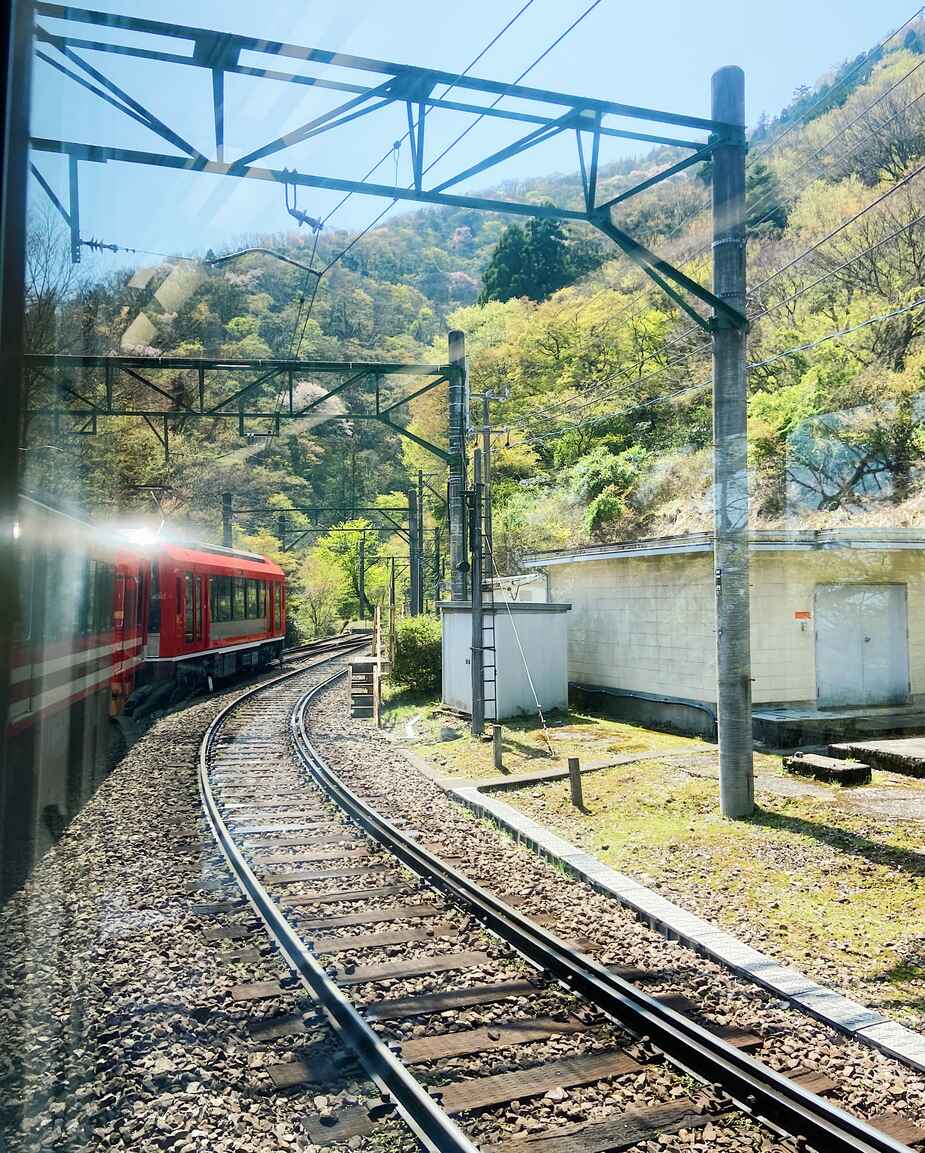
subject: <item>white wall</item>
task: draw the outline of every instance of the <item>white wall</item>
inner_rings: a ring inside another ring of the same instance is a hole
[[[699,700],[710,698],[704,691],[715,676],[711,560],[706,554],[700,555],[605,560],[549,566],[551,600],[572,603],[568,629],[569,679],[575,682]]]
[[[713,565],[711,553],[615,559],[550,565],[550,600],[570,602],[568,646],[569,679],[574,682],[708,702],[716,701]],[[798,551],[751,552],[751,618],[753,698],[756,703],[816,701],[814,620],[795,619],[794,612],[814,612],[814,594],[817,583],[857,582],[904,583],[908,587],[910,680],[912,694],[925,694],[925,555],[921,550],[831,549]]]
[[[500,718],[536,713],[535,691],[543,710],[566,709],[568,701],[567,614],[563,607],[515,605],[510,612],[499,604],[495,614],[495,643],[497,651],[497,694]],[[453,610],[443,611],[443,703],[466,713],[471,712],[471,618],[469,610]],[[492,709],[488,704],[485,718],[491,719]]]

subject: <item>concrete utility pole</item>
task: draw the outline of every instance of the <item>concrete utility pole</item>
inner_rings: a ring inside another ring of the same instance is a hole
[[[388,656],[390,664],[394,664],[395,656],[396,614],[396,591],[395,568],[395,557],[390,555],[389,608],[389,631]]]
[[[457,371],[452,373],[449,384],[449,403],[448,448],[453,459],[448,472],[448,502],[451,597],[452,601],[465,601],[468,586],[467,575],[465,490],[466,486],[465,427],[467,400],[465,334],[457,329],[449,333],[449,361]]]
[[[714,309],[713,356],[714,486],[714,546],[717,665],[717,713],[720,762],[720,806],[722,815],[735,818],[751,815],[754,805],[751,693],[748,518],[746,328],[734,326]],[[719,143],[713,151],[713,292],[744,314],[746,310],[745,139],[744,74],[740,68],[731,66],[718,70],[712,77],[712,120],[741,127],[741,132]]]
[[[484,728],[484,645],[482,591],[482,539],[481,522],[482,508],[481,451],[476,448],[473,454],[473,478],[470,539],[471,543],[471,677],[472,692],[471,713],[471,732],[473,736],[481,736]]]
[[[491,449],[489,395],[485,392],[482,403],[482,441],[484,482],[484,535],[488,553],[488,565],[489,577],[493,576],[493,544],[491,482]]]
[[[420,564],[420,555],[421,551],[419,533],[418,498],[417,490],[413,487],[408,490],[409,560],[409,610],[411,617],[419,614],[419,608],[421,579]]]
[[[232,509],[233,494],[225,491],[222,495],[222,542],[224,547],[231,548],[233,544]]]

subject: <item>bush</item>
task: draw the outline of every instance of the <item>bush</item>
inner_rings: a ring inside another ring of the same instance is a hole
[[[439,621],[430,617],[421,616],[403,619],[398,623],[396,631],[395,654],[392,675],[395,680],[413,690],[424,692],[438,690],[441,685],[442,661],[441,630]]]

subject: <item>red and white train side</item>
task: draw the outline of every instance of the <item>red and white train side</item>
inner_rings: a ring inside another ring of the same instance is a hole
[[[281,657],[285,633],[285,577],[280,567],[262,555],[210,545],[181,545],[160,541],[142,548],[30,498],[23,497],[18,530],[20,588],[17,639],[13,654],[10,724],[16,728],[71,706],[76,701],[108,691],[108,714],[118,713],[135,687],[153,679],[201,680],[228,677],[242,670],[260,668]]]
[[[278,565],[258,554],[211,546],[186,546],[164,543],[151,551],[146,576],[149,608],[144,639],[143,658],[146,669],[158,676],[225,677],[243,669],[260,668],[281,657],[285,630],[285,577]]]
[[[147,682],[209,683],[242,670],[256,670],[283,656],[286,605],[284,574],[276,564],[260,555],[215,547],[161,543],[139,548],[107,530],[23,496],[16,528],[19,585],[18,608],[11,666],[6,753],[13,770],[4,799],[0,840],[5,842],[4,860],[19,860],[24,869],[52,843],[106,774],[113,756],[110,718],[122,712],[133,691]],[[22,880],[22,874],[0,877],[0,897]]]

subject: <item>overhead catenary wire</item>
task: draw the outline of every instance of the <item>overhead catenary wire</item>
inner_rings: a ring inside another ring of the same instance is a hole
[[[868,114],[897,87],[920,69],[925,63],[925,59],[919,62],[883,94],[868,105],[852,120],[831,136],[827,141],[808,156],[788,175],[791,180],[812,162],[817,160],[837,141],[847,134],[856,123]],[[925,91],[909,101],[882,124],[876,126],[865,136],[859,137],[849,149],[841,154],[839,159],[843,160],[850,156],[863,145],[876,138],[890,124],[920,101]],[[808,180],[795,193],[792,189],[789,196],[780,198],[770,205],[763,216],[754,221],[752,229],[767,221],[775,210],[785,205],[787,199],[793,199],[801,194],[808,186]],[[752,214],[765,203],[768,197],[774,195],[773,190],[769,190],[749,207]]]
[[[469,72],[513,25],[532,5],[536,0],[526,0],[495,35],[457,76],[453,82],[445,87],[439,98],[444,99],[455,87],[459,80],[464,78]],[[361,179],[363,183],[377,171],[388,158],[397,152],[398,147],[409,138],[410,130],[406,130],[387,152],[371,167]],[[323,218],[322,223],[326,224],[356,193],[350,190]],[[423,115],[427,115],[429,110],[425,109]]]
[[[397,202],[393,200],[374,217],[372,221],[317,272],[313,289],[296,348],[296,357],[298,357],[322,277],[342,259],[370,231],[376,226]],[[458,75],[455,80],[444,89],[441,99],[451,92],[455,86],[520,17],[535,1],[527,0]],[[362,180],[367,180],[410,134],[406,132],[367,172]],[[324,227],[339,210],[355,193],[349,191],[322,219],[319,224]],[[302,318],[302,308],[307,280],[307,275],[302,290],[299,310],[293,330],[293,336]],[[315,234],[315,245],[311,263],[314,264],[314,252],[317,246],[319,228]],[[290,340],[290,353],[293,345]]]
[[[594,0],[587,8],[510,83],[509,87],[516,85],[531,71],[576,27],[604,0]],[[322,275],[339,262],[359,241],[363,239],[396,204],[398,199],[394,199],[370,221],[361,232],[352,239],[350,243],[327,264],[322,271]],[[483,112],[432,161],[423,170],[425,175],[485,117]],[[529,5],[524,5],[522,9],[510,20],[502,31],[506,31]],[[502,92],[488,108],[494,108],[507,94]],[[384,162],[390,151],[375,167]]]
[[[878,250],[916,225],[925,222],[924,212],[892,232],[804,286],[775,303],[763,309],[749,319],[756,321],[800,298],[810,291],[831,279],[866,256]]]
[[[844,337],[878,323],[884,322],[925,306],[925,296],[915,301],[882,314],[870,318],[845,328],[828,333],[817,339],[797,345],[759,361],[752,362],[747,366],[751,369],[765,367],[785,358],[794,356],[802,352],[814,349],[827,342]]]
[[[672,401],[684,396],[710,387],[712,381],[711,377],[706,379],[610,412],[582,419],[549,431],[523,437],[518,443],[523,444],[541,443],[547,440],[561,436],[563,432],[576,431],[637,411]],[[833,340],[840,339],[876,324],[885,322],[925,306],[925,296],[918,300],[864,320],[850,326],[827,333],[811,341],[799,344],[760,360],[750,362],[747,367],[751,369],[761,368],[816,348]],[[643,383],[646,378],[642,377],[636,383]]]
[[[821,247],[836,236],[920,175],[925,169],[925,163],[923,163],[878,195],[870,202],[815,242],[774,272],[752,287],[749,292],[750,296],[757,292]]]

